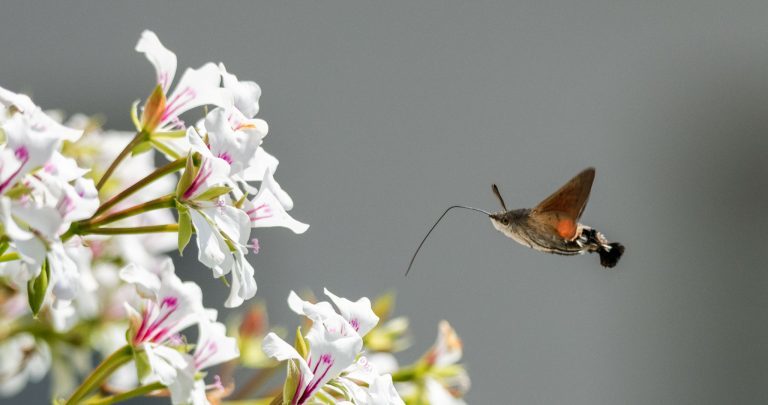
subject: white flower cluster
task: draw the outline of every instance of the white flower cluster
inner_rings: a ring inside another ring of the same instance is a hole
[[[379,318],[372,310],[370,300],[364,297],[355,302],[339,297],[325,290],[325,294],[331,299],[338,311],[327,300],[315,304],[302,300],[292,291],[287,301],[293,311],[310,319],[313,323],[306,337],[298,336],[299,351],[272,332],[263,341],[264,354],[281,361],[290,361],[289,374],[283,393],[283,403],[289,403],[293,405],[338,403],[382,405],[393,405],[404,404],[393,384],[391,375],[379,373],[375,365],[363,356],[363,337],[377,325]]]
[[[104,131],[97,120],[76,114],[65,121],[58,112],[41,110],[28,96],[0,88],[0,397],[17,395],[25,386],[51,374],[54,404],[110,404],[146,395],[169,397],[173,404],[219,404],[225,399],[254,399],[254,403],[383,405],[461,403],[470,381],[459,363],[462,344],[449,324],[442,322],[437,344],[412,366],[399,367],[392,354],[408,347],[407,319],[387,319],[394,300],[372,305],[368,298],[351,301],[325,291],[330,300],[314,303],[291,292],[288,301],[291,310],[307,318],[306,336],[298,329],[294,346],[282,340],[280,328],[269,334],[263,307],[252,306],[243,322],[233,329],[218,320],[218,311],[204,307],[202,288],[178,275],[167,252],[177,249],[181,254],[194,237],[200,263],[231,287],[223,307],[239,307],[256,295],[255,269],[247,259],[248,252],[258,253],[261,245],[251,235],[253,228],[282,227],[301,235],[309,226],[290,217],[293,201],[273,177],[279,161],[261,147],[269,126],[258,115],[261,90],[255,82],[239,80],[220,63],[185,70],[176,83],[177,58],[152,32],[144,31],[135,47],[155,68],[156,85],[145,101],[134,103],[131,113],[136,132]],[[282,362],[288,362],[288,373],[281,393],[263,389]],[[256,369],[253,377],[235,391],[235,369]],[[103,357],[93,368],[94,351]],[[156,166],[156,153],[168,160]],[[187,126],[182,118],[195,120]],[[259,399],[248,397],[261,391]]]
[[[252,228],[283,227],[303,234],[309,226],[293,219],[288,213],[294,202],[273,178],[279,162],[261,147],[269,125],[257,117],[261,89],[255,82],[241,81],[221,64],[208,63],[197,69],[187,69],[174,86],[176,55],[162,45],[155,33],[144,31],[135,48],[155,67],[157,87],[144,102],[133,104],[135,135],[102,130],[91,120],[78,114],[62,125],[59,113],[41,110],[29,97],[0,87],[0,305],[0,394],[13,395],[27,383],[43,377],[58,357],[72,357],[84,340],[98,347],[114,329],[126,328],[125,317],[147,321],[146,330],[131,330],[134,335],[128,343],[135,355],[148,361],[149,372],[138,367],[142,385],[154,378],[170,388],[175,403],[184,403],[177,385],[200,387],[193,377],[215,360],[211,347],[223,348],[224,328],[209,311],[202,311],[201,297],[183,301],[197,285],[177,279],[165,254],[176,246],[181,251],[195,237],[199,261],[211,269],[215,278],[229,278],[230,293],[224,305],[235,308],[256,294],[254,267],[245,259],[251,248],[258,249],[258,239],[251,239]],[[183,357],[176,334],[193,323],[200,327],[200,339],[191,358]],[[140,284],[139,293],[149,300],[130,311],[121,305],[137,295],[124,287],[126,282]],[[205,116],[189,127],[180,119],[183,113],[208,105]],[[77,343],[64,348],[39,337],[45,332]],[[189,310],[190,318],[167,327],[173,315]],[[155,167],[154,149],[169,159],[167,164]],[[182,285],[183,293],[171,299],[162,295]],[[73,375],[56,390],[65,392],[78,376]],[[118,278],[118,269],[127,263],[130,267]],[[238,350],[217,351],[231,358]],[[104,350],[115,350],[114,343],[101,344]],[[123,380],[115,384],[129,386],[135,382]]]

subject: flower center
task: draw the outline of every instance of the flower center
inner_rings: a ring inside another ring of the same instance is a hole
[[[246,211],[251,221],[256,221],[272,217],[273,216],[273,212],[270,206],[264,203],[250,210]]]
[[[4,181],[0,185],[0,193],[6,190],[15,178],[18,175],[29,160],[29,153],[27,148],[22,145],[15,149],[14,152],[15,157],[20,161],[18,168]]]
[[[134,345],[146,342],[151,342],[155,343],[162,342],[171,337],[170,332],[174,325],[170,318],[176,311],[179,307],[179,301],[177,297],[169,296],[162,299],[158,305],[151,301],[147,301],[147,304],[142,314],[142,322],[133,340]]]

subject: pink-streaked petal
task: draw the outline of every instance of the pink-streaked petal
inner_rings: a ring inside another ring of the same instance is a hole
[[[362,297],[358,301],[353,302],[345,298],[336,296],[327,289],[324,289],[324,293],[329,297],[339,310],[340,314],[352,325],[361,336],[364,336],[378,324],[379,318],[372,309],[370,300],[366,297]]]
[[[164,47],[155,33],[146,29],[142,34],[135,48],[136,51],[145,54],[146,58],[152,63],[155,69],[157,82],[163,89],[166,94],[169,90],[177,69],[177,57],[173,52]]]
[[[247,201],[243,207],[251,222],[251,226],[255,228],[264,227],[284,227],[298,234],[304,233],[309,227],[309,225],[298,221],[292,218],[285,210],[280,202],[268,188],[262,187],[252,201]]]
[[[167,97],[166,108],[160,123],[160,128],[165,128],[172,124],[181,114],[194,108],[206,105],[211,105],[224,108],[230,108],[233,103],[232,94],[226,89],[219,87],[220,75],[217,66],[211,63],[207,63],[198,69],[187,69],[174,89]]]
[[[262,350],[266,356],[279,361],[294,361],[299,368],[302,378],[300,379],[301,385],[296,392],[303,392],[314,376],[305,359],[301,357],[297,351],[290,345],[271,331],[262,341]]]

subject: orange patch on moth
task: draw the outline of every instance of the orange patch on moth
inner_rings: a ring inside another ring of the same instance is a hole
[[[557,224],[556,228],[559,235],[565,239],[569,240],[573,238],[577,231],[577,227],[575,221],[568,219],[561,219]]]

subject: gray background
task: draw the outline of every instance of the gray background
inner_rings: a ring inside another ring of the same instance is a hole
[[[129,129],[128,106],[151,90],[153,69],[133,48],[142,28],[152,28],[179,57],[180,68],[220,59],[238,76],[259,82],[264,90],[262,114],[272,129],[265,146],[282,161],[276,177],[296,200],[295,216],[312,224],[308,233],[298,238],[283,230],[259,232],[264,252],[254,259],[261,298],[268,300],[275,322],[293,326],[299,319],[289,314],[283,301],[290,289],[327,287],[345,296],[374,295],[393,288],[398,294],[398,313],[410,316],[416,345],[401,358],[410,362],[433,342],[438,320],[449,319],[465,341],[465,362],[474,382],[467,401],[476,404],[682,404],[765,403],[768,399],[765,251],[768,197],[768,4],[764,1],[353,1],[195,2],[59,2],[48,6],[35,2],[3,3],[0,7],[0,84],[12,89],[31,91],[42,106],[108,115],[112,127]],[[488,185],[498,181],[509,206],[531,206],[589,164],[597,167],[596,183],[583,220],[628,246],[627,255],[613,272],[601,269],[596,257],[556,257],[530,251],[497,234],[483,217],[464,211],[447,218],[426,245],[410,278],[401,276],[413,250],[435,217],[448,205],[460,203],[496,210]],[[208,305],[221,304],[227,290],[199,265],[187,260],[179,268],[206,287]],[[26,389],[25,396],[43,401],[46,384]]]

